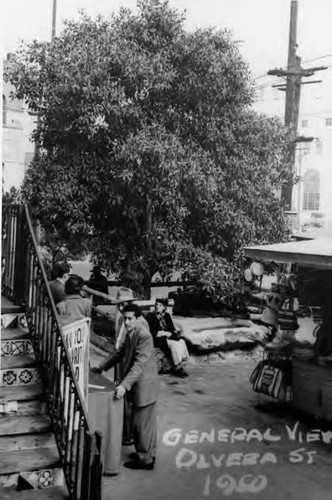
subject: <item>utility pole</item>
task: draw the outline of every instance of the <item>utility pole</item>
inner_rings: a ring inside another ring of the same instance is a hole
[[[297,42],[297,23],[298,5],[297,1],[292,1],[291,4],[290,25],[289,30],[289,36],[287,71],[291,72],[295,69],[299,70],[298,61],[296,56]],[[302,76],[288,75],[286,82],[286,94],[285,117],[285,124],[295,127],[296,116],[295,103],[295,98],[296,88],[298,85],[298,80]]]
[[[53,0],[53,4],[52,19],[52,35],[51,37],[52,43],[56,35],[56,23],[57,5],[57,0]]]
[[[275,69],[268,71],[268,74],[280,77],[286,77],[286,85],[273,85],[286,92],[285,113],[285,125],[289,126],[295,134],[297,133],[299,114],[301,87],[304,84],[318,83],[315,81],[302,82],[302,78],[314,75],[316,71],[327,69],[327,67],[315,67],[307,69],[302,68],[301,63],[301,59],[297,54],[297,24],[298,4],[297,0],[291,0],[289,37],[288,56],[287,69]],[[291,210],[292,204],[292,190],[293,184],[291,179],[287,184],[283,186],[281,196],[284,203],[285,210]],[[296,143],[302,141],[298,137],[291,146],[291,152],[292,174],[295,169],[295,161]]]
[[[51,38],[51,42],[53,42],[56,35],[56,24],[57,4],[57,0],[53,0],[52,17],[52,25]],[[35,159],[38,159],[40,154],[40,145],[38,140],[36,140],[35,143],[34,153]],[[37,118],[37,129],[38,129],[40,121],[39,115],[38,111]],[[40,106],[42,103],[42,96],[40,96],[39,103]]]

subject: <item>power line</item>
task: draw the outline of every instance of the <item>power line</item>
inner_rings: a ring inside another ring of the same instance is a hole
[[[307,60],[303,62],[304,64],[307,63],[312,62],[317,60],[322,59],[329,57],[331,57],[332,55],[332,53],[331,53],[329,54],[328,54],[314,58],[314,59]]]

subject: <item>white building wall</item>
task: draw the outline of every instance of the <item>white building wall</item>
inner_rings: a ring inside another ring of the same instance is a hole
[[[298,135],[313,138],[312,142],[302,142],[297,145],[295,172],[303,179],[293,190],[292,209],[298,212],[298,224],[300,228],[307,223],[314,223],[317,217],[322,216],[325,226],[332,228],[332,56],[324,60],[324,65],[328,66],[327,70],[317,72],[312,78],[303,78],[303,81],[322,80],[321,83],[302,85],[301,90],[298,130]],[[258,80],[256,90],[257,101],[254,106],[256,111],[277,116],[284,122],[285,100],[285,92],[272,87],[273,84],[281,84],[285,82],[282,78],[268,76]],[[318,172],[320,176],[320,201],[319,210],[303,210],[304,185],[303,178],[310,169]]]
[[[23,102],[16,99],[12,100],[10,97],[11,87],[8,83],[3,82],[2,91],[2,188],[3,192],[9,191],[11,187],[19,188],[22,183],[27,165],[32,158],[34,150],[34,145],[30,138],[32,132],[35,127],[33,118],[28,114]],[[4,67],[11,63],[4,61]]]

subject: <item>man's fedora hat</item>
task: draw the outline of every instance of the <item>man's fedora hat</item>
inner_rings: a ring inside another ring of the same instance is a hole
[[[130,288],[122,287],[117,291],[115,303],[118,304],[125,302],[132,302],[136,300],[134,297],[133,292]]]

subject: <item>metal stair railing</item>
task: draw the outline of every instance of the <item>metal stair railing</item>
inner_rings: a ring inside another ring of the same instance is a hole
[[[3,223],[2,284],[4,295],[16,303],[24,306],[35,354],[48,396],[48,407],[70,497],[73,500],[101,500],[102,471],[101,454],[101,435],[97,432],[92,432],[81,393],[76,380],[67,347],[57,317],[55,306],[34,233],[33,227],[27,206],[17,205],[8,205],[3,207]]]

